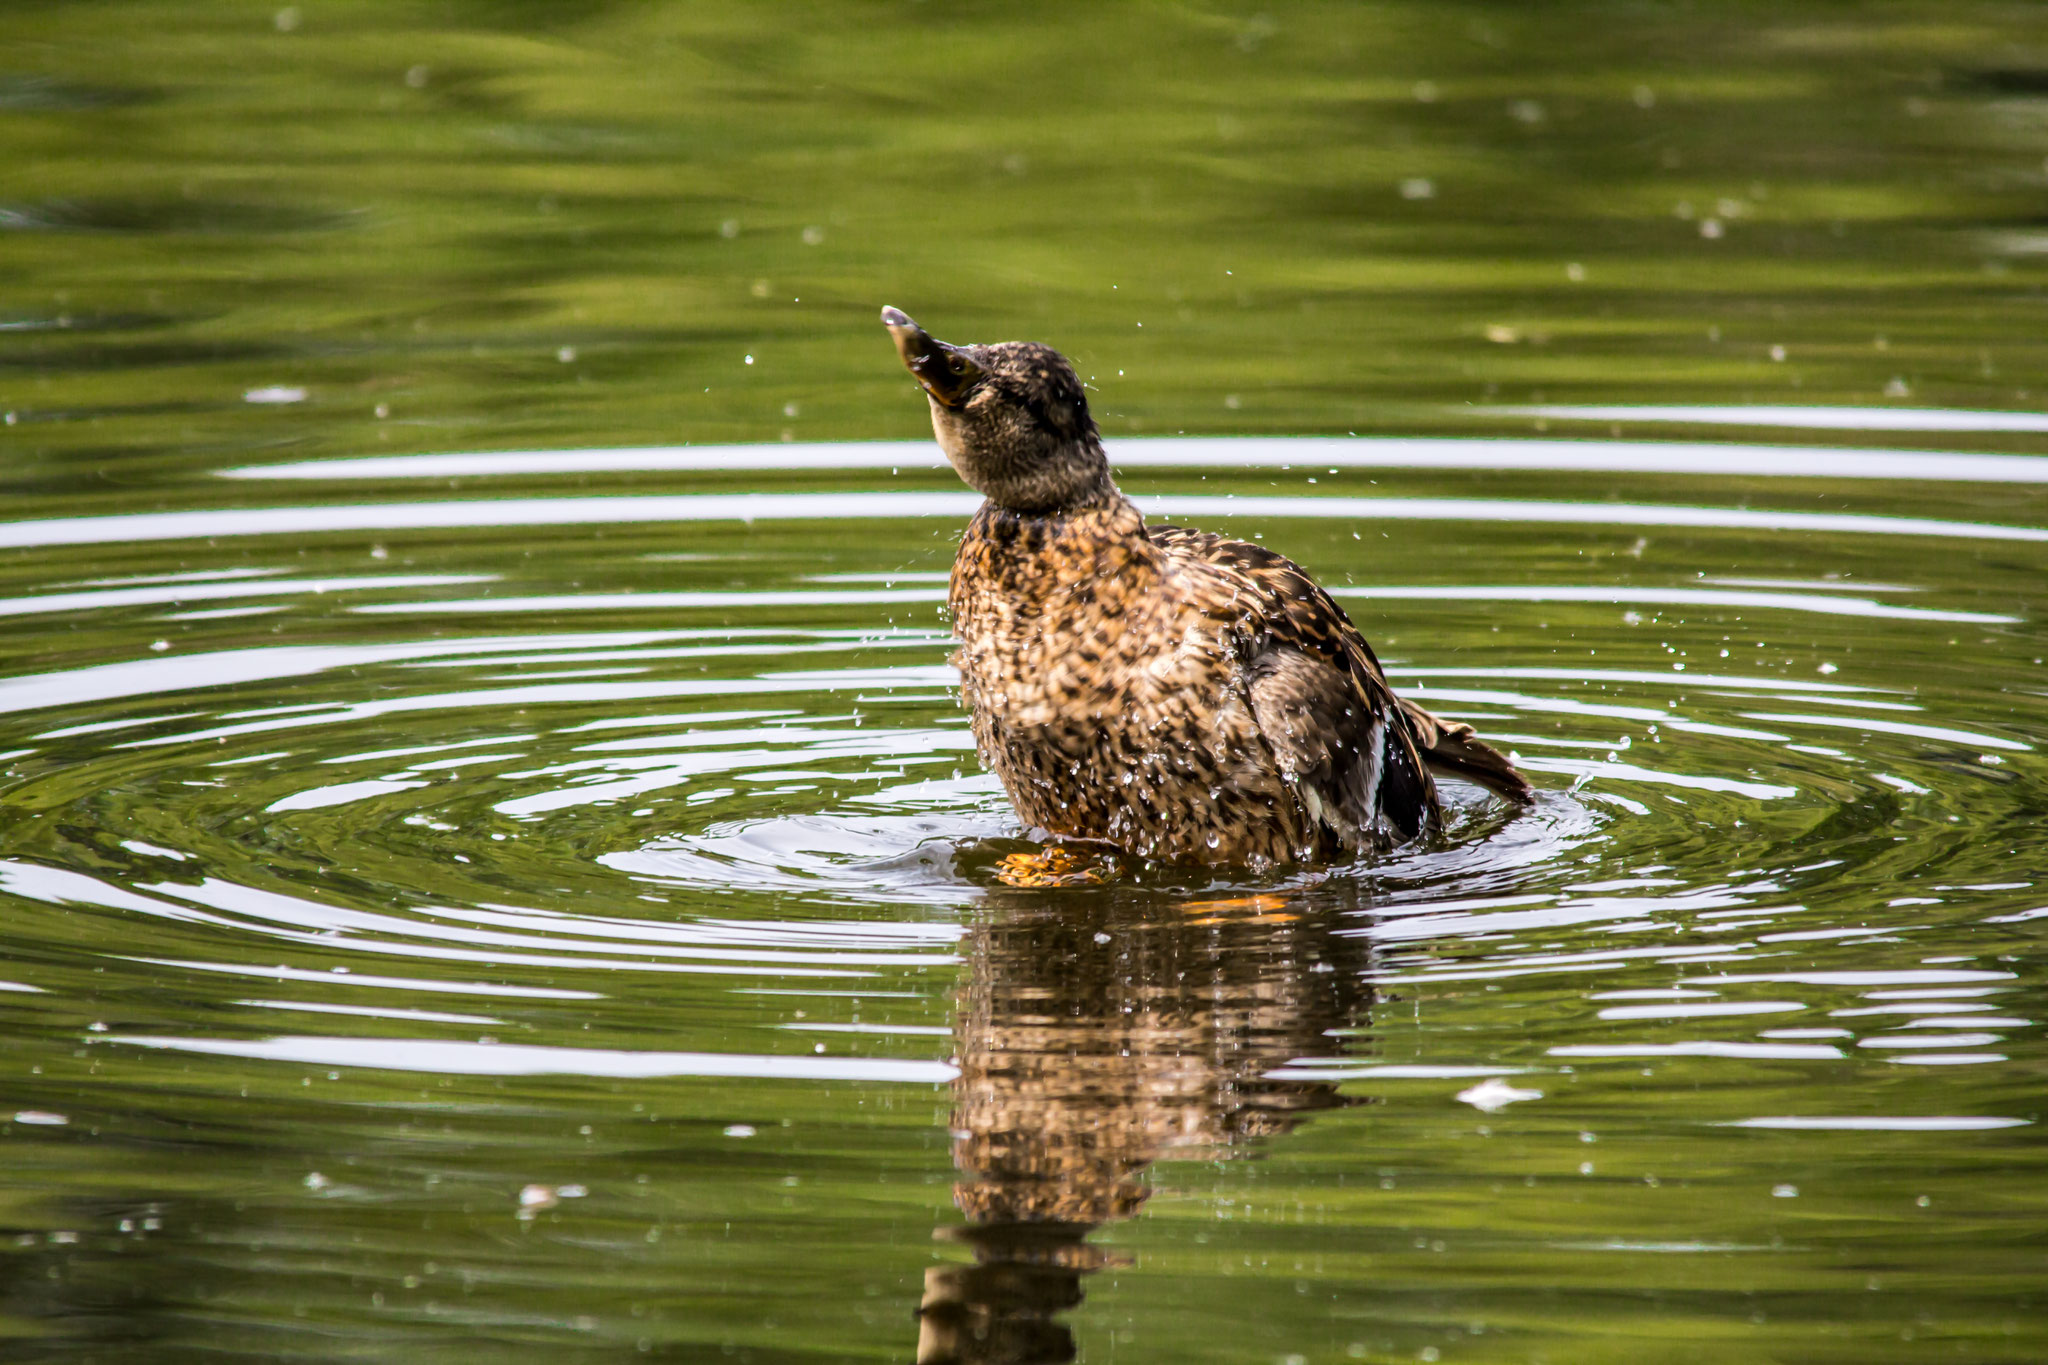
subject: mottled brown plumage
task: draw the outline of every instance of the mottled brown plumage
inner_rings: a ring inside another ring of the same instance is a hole
[[[1179,527],[1149,525],[1115,486],[1078,378],[1060,354],[1034,342],[955,347],[933,339],[897,309],[882,316],[930,401],[936,438],[961,477],[989,499],[967,528],[952,574],[949,602],[960,647],[955,657],[978,748],[1025,822],[1068,837],[1106,841],[1143,857],[1181,864],[1254,865],[1338,860],[1417,837],[1439,816],[1431,766],[1465,775],[1517,800],[1530,793],[1518,771],[1467,726],[1439,719],[1392,694],[1373,652],[1342,610],[1299,566],[1261,547]]]

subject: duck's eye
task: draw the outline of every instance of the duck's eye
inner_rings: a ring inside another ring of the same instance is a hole
[[[973,369],[972,365],[965,357],[955,354],[948,357],[948,365],[951,373],[957,376],[965,376]]]

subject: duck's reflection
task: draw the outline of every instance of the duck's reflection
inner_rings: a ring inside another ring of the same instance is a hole
[[[1074,1359],[1072,1332],[1055,1316],[1083,1300],[1082,1277],[1115,1259],[1085,1240],[1100,1225],[1133,1216],[1148,1196],[1143,1168],[1164,1155],[1224,1158],[1292,1128],[1310,1114],[1347,1103],[1329,1083],[1274,1078],[1273,1071],[1296,1057],[1331,1055],[1341,1044],[1329,1031],[1363,1023],[1369,1001],[1365,939],[1333,933],[1329,913],[1306,913],[1275,895],[1225,901],[1018,891],[994,894],[967,939],[968,966],[954,1029],[959,1067],[952,1117],[956,1204],[968,1222],[940,1233],[969,1247],[973,1262],[930,1269],[920,1312],[919,1365],[966,1361],[1029,1365]]]

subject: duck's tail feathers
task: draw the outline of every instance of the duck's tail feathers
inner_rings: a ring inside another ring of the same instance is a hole
[[[1441,719],[1404,698],[1398,702],[1410,723],[1424,764],[1434,771],[1471,780],[1508,799],[1525,805],[1533,799],[1532,787],[1505,754],[1481,740],[1469,724]]]

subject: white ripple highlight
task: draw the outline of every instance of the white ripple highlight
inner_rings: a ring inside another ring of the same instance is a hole
[[[1823,615],[1970,624],[2012,624],[2023,618],[2002,614],[1901,606],[1872,599],[1835,594],[1719,589],[1560,585],[1334,585],[1327,590],[1337,598],[1395,601],[1499,601],[1736,608],[1789,611]],[[866,589],[669,591],[488,597],[360,604],[350,608],[354,613],[395,615],[691,609],[755,609],[795,606],[833,607],[945,602],[947,593],[941,586]]]
[[[618,1079],[648,1079],[685,1076],[944,1085],[956,1077],[956,1068],[945,1062],[873,1058],[644,1051],[479,1043],[425,1039],[365,1039],[323,1036],[283,1036],[252,1040],[229,1040],[147,1035],[110,1035],[95,1042],[196,1054],[336,1068],[480,1076],[572,1075]]]
[[[1803,1011],[1808,1007],[1799,1002],[1779,1001],[1749,1001],[1745,1002],[1709,1002],[1648,1005],[1616,1006],[1599,1010],[1598,1017],[1604,1020],[1654,1020],[1752,1015]]]
[[[1761,1116],[1717,1125],[1728,1127],[1795,1131],[1932,1132],[1982,1131],[2031,1126],[2033,1120],[1996,1116]]]
[[[1840,616],[1987,624],[2014,623],[2022,618],[1999,614],[1898,606],[1866,598],[1796,592],[1754,590],[1558,585],[1460,585],[1416,587],[1337,586],[1327,589],[1335,597],[1386,600],[1567,602],[1618,605],[1726,606],[1755,610],[1782,610]],[[404,610],[402,604],[357,608],[357,610]]]
[[[1797,405],[1520,405],[1452,408],[1463,416],[1502,416],[1566,420],[1766,426],[1822,430],[2001,433],[2048,433],[2048,414],[2016,411]],[[2048,460],[2027,456],[1982,456],[1924,452],[1791,449],[1808,458],[1833,455],[1863,473],[1821,468],[1810,471],[1820,477],[1901,478],[1950,478],[1973,481],[2048,482]]]
[[[1357,468],[1486,469],[1832,479],[2048,483],[2048,459],[2034,456],[1698,442],[1506,437],[1307,437],[1239,436],[1127,438],[1106,443],[1113,464],[1125,468]],[[216,474],[234,480],[375,480],[523,477],[600,472],[682,472],[939,469],[945,465],[932,441],[881,441],[508,451],[361,457],[229,467]],[[2048,414],[1913,409],[1662,406],[1453,408],[1459,416],[1696,423],[1864,430],[1972,432],[2048,432]]]
[[[347,532],[626,524],[808,520],[820,521],[936,517],[966,520],[981,505],[975,494],[951,491],[722,494],[475,499],[201,510],[0,522],[0,549],[255,536],[300,536]],[[1500,499],[1173,495],[1134,498],[1148,516],[1202,520],[1242,517],[1383,521],[1436,521],[1683,528],[1767,532],[1917,536],[2048,544],[2048,528],[1895,516],[1649,504],[1551,502]]]
[[[1803,713],[1763,712],[1745,712],[1746,718],[1898,735],[1908,737],[1951,741],[1968,745],[2012,751],[2032,751],[2032,745],[1978,732],[1860,716],[1845,717]]]
[[[1614,1059],[1656,1057],[1697,1057],[1796,1060],[1840,1060],[1843,1055],[1839,1048],[1823,1044],[1771,1043],[1727,1041],[1698,1041],[1667,1044],[1554,1046],[1546,1050],[1550,1056],[1596,1059]]]
[[[424,574],[420,575],[374,575],[312,579],[265,578],[260,581],[190,583],[71,592],[44,593],[0,599],[0,616],[78,612],[136,605],[175,604],[254,597],[317,596],[333,593],[470,585],[497,581],[495,574]]]

